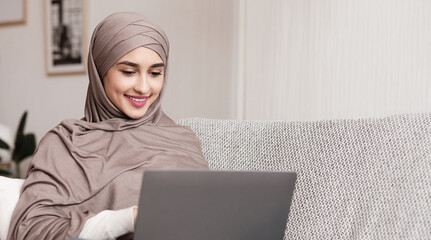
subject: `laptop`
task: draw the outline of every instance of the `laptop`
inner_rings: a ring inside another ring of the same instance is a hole
[[[239,240],[243,239],[252,240],[283,240],[296,180],[296,172],[251,172],[229,171],[191,170],[149,170],[144,173],[139,204],[139,211],[134,236],[135,240],[221,240]]]

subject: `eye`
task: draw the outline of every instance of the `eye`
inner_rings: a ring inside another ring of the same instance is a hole
[[[121,72],[125,75],[131,75],[135,73],[134,71],[121,70]]]
[[[153,76],[159,76],[163,74],[160,72],[159,72],[154,71],[149,73]]]

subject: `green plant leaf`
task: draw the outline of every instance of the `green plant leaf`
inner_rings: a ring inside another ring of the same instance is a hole
[[[15,139],[15,145],[12,154],[12,160],[17,163],[19,163],[24,159],[29,156],[33,154],[36,146],[36,140],[34,134],[30,134],[24,135],[24,130],[26,122],[27,115],[27,111],[25,111],[22,116],[18,127]]]
[[[10,149],[9,145],[7,143],[0,139],[0,148],[2,148],[8,150]]]
[[[31,133],[32,134],[26,134],[24,137],[23,144],[21,148],[20,159],[18,159],[18,162],[20,162],[24,159],[30,156],[34,153],[36,146],[36,140],[35,135]]]
[[[20,121],[19,126],[17,130],[17,135],[19,134],[23,135],[26,122],[27,115],[27,111],[25,111],[22,116]]]
[[[0,175],[6,176],[10,176],[11,174],[11,172],[7,170],[3,169],[0,169]]]
[[[26,115],[25,113],[23,117],[24,118],[22,118],[18,129],[16,135],[15,140],[15,144],[14,149],[12,154],[12,158],[18,159],[19,157],[20,159],[19,155],[22,151],[22,147],[24,142],[24,135],[23,131],[25,123]]]
[[[18,162],[20,158],[21,160],[21,155],[23,143],[23,136],[19,136],[17,135],[16,137],[15,146],[12,153],[12,160]]]

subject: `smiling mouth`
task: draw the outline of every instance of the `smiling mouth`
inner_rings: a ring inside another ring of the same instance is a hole
[[[144,107],[146,103],[149,97],[150,96],[131,96],[124,94],[124,97],[134,106],[138,108]]]
[[[129,96],[126,95],[128,98],[134,101],[139,102],[145,101],[147,98],[144,98],[140,99]]]

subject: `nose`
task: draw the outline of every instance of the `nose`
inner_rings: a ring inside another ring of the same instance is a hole
[[[145,95],[143,94],[145,94],[149,92],[150,90],[148,79],[149,78],[145,75],[140,75],[135,84],[134,89],[137,93]]]

